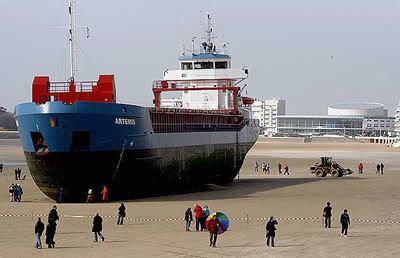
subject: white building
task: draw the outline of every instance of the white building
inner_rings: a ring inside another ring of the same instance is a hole
[[[276,98],[272,99],[268,99],[262,100],[259,99],[255,100],[251,107],[251,110],[254,118],[259,120],[259,126],[263,129],[265,134],[272,133],[277,133],[277,115],[285,115],[286,101],[282,99]]]
[[[299,115],[293,116],[284,116],[278,115],[278,133],[303,134],[314,134],[318,135],[331,134],[355,136],[374,136],[378,137],[383,136],[392,136],[395,128],[395,117],[387,117],[387,111],[382,104],[378,103],[364,102],[357,102],[359,103],[337,104],[328,106],[328,116],[303,116]],[[400,118],[400,109],[399,111],[399,120]]]
[[[398,137],[400,138],[400,101],[399,104],[395,112],[395,119],[394,130]]]
[[[388,117],[387,109],[385,109],[383,104],[379,103],[369,102],[356,102],[352,103],[345,103],[329,105],[328,108],[328,116],[349,116],[370,117]]]

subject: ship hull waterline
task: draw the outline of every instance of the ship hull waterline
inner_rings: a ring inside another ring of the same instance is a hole
[[[49,153],[45,155],[37,155],[33,153],[25,152],[28,166],[34,181],[43,193],[53,200],[58,200],[60,188],[63,188],[63,198],[65,202],[85,202],[88,189],[93,189],[96,200],[101,201],[101,189],[106,185],[109,189],[111,200],[121,200],[194,191],[204,188],[208,184],[218,184],[223,185],[231,183],[238,173],[243,163],[245,156],[253,144],[241,144],[238,149],[240,153],[236,153],[236,144],[228,144],[221,146],[196,146],[180,148],[169,148],[154,150],[133,150],[125,151],[121,160],[121,151],[72,152],[58,153]],[[173,160],[163,161],[163,153],[170,155],[173,151],[176,157],[186,157],[183,159],[177,158]],[[191,152],[199,153],[199,149],[215,149],[208,154],[188,156]],[[115,168],[119,161],[119,169]]]

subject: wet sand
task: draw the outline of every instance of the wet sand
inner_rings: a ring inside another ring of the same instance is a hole
[[[300,257],[395,257],[400,255],[400,189],[400,150],[379,145],[363,143],[315,141],[311,143],[303,143],[298,139],[283,140],[260,138],[247,157],[240,174],[240,180],[236,180],[231,186],[210,186],[208,191],[126,201],[127,218],[123,226],[116,226],[116,216],[119,203],[101,204],[62,204],[57,207],[62,220],[58,223],[55,249],[35,250],[34,223],[38,214],[47,215],[54,202],[42,194],[33,182],[26,166],[21,166],[23,175],[28,173],[26,180],[20,182],[25,190],[21,203],[9,202],[8,187],[14,181],[13,170],[17,166],[10,164],[0,176],[0,257],[112,257]],[[212,212],[217,210],[226,213],[231,220],[229,231],[218,237],[217,248],[209,248],[208,232],[194,232],[194,224],[191,232],[185,232],[182,218],[187,207],[192,207],[197,203],[202,206],[207,204]],[[316,178],[308,173],[308,167],[318,161],[322,155],[332,156],[343,166],[356,170],[359,162],[363,162],[367,173],[363,175],[355,174],[342,178]],[[14,140],[0,140],[0,163],[23,163],[24,159],[20,145]],[[272,215],[278,218],[276,248],[267,248],[265,242],[265,219]],[[97,211],[103,216],[103,232],[106,238],[105,242],[93,243],[92,226],[92,217]],[[347,239],[340,236],[340,226],[337,219],[346,207],[352,221]],[[328,200],[333,204],[333,229],[322,228],[322,210]],[[254,160],[260,164],[264,161],[271,164],[272,174],[254,173]],[[290,168],[290,176],[277,175],[276,166],[278,162],[287,163]],[[384,162],[386,166],[384,176],[375,173],[376,162]]]

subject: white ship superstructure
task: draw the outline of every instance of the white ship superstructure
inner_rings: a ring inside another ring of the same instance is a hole
[[[179,70],[168,70],[164,72],[163,80],[168,81],[177,81],[177,87],[196,88],[200,90],[192,90],[184,91],[180,98],[176,99],[177,104],[171,104],[175,101],[169,100],[161,100],[161,106],[172,106],[191,109],[201,109],[224,110],[233,109],[232,103],[234,103],[234,92],[228,89],[212,90],[208,90],[208,88],[223,87],[228,86],[232,87],[236,86],[243,81],[248,78],[248,68],[237,69],[233,69],[231,57],[227,52],[227,44],[223,43],[223,49],[217,49],[212,40],[215,38],[212,34],[213,32],[211,20],[211,15],[207,13],[206,19],[204,43],[202,42],[200,50],[187,53],[183,50],[183,55],[179,57]],[[203,88],[206,90],[201,90]]]

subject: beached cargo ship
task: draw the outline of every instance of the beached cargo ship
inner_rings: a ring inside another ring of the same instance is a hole
[[[52,82],[48,76],[39,76],[34,78],[32,88],[32,102],[16,105],[15,112],[21,141],[31,175],[41,191],[54,200],[58,198],[60,188],[64,189],[64,200],[68,202],[84,202],[89,187],[98,194],[104,184],[108,187],[114,200],[173,193],[197,189],[210,183],[219,184],[231,183],[238,173],[246,155],[257,139],[258,135],[258,121],[252,118],[246,106],[252,103],[252,99],[241,97],[239,84],[248,77],[248,69],[231,69],[231,57],[225,50],[217,50],[212,41],[211,17],[207,13],[206,36],[200,50],[186,53],[179,58],[180,69],[166,71],[162,80],[153,82],[154,105],[150,107],[119,103],[116,102],[116,90],[113,75],[100,75],[98,81],[80,82],[75,80],[74,45],[75,24],[70,21],[71,76],[67,82]],[[181,91],[181,98],[171,106],[171,102],[165,107],[161,96],[162,92]],[[74,1],[70,1],[69,12],[70,20],[74,21]]]

